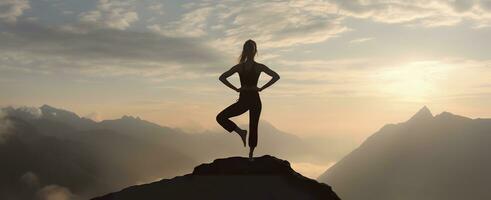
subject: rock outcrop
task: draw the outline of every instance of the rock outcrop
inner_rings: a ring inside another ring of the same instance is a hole
[[[112,193],[101,197],[95,198],[92,200],[132,200],[143,199],[147,200],[168,199],[253,199],[257,200],[266,199],[310,199],[339,200],[339,198],[332,190],[330,186],[305,177],[293,170],[290,166],[289,162],[268,155],[255,158],[255,160],[250,162],[247,158],[239,157],[234,157],[215,160],[213,163],[198,165],[191,174],[173,178],[174,179],[164,179],[160,181],[148,184],[129,187],[119,192]]]

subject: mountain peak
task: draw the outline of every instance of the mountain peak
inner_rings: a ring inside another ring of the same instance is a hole
[[[284,175],[288,175],[292,174],[299,175],[290,167],[290,163],[288,161],[279,159],[275,157],[268,155],[263,155],[265,156],[255,158],[251,163],[248,158],[240,157],[233,157],[220,159],[216,159],[211,163],[202,164],[196,167],[193,172],[193,175],[240,175],[255,174]]]
[[[44,116],[49,117],[53,117],[60,116],[73,118],[77,119],[81,118],[78,115],[73,112],[51,106],[44,104],[46,105],[44,105],[40,107],[39,108]]]
[[[445,112],[444,112],[430,119],[398,124],[377,132],[364,142],[355,150],[343,158],[322,175],[320,180],[329,182],[343,199],[355,199],[359,200],[370,199],[380,200],[401,199],[442,199],[449,200],[472,199],[491,199],[491,194],[488,187],[482,187],[489,184],[491,158],[488,153],[491,142],[491,121],[475,120]],[[423,108],[414,118],[419,119],[432,116],[427,108]],[[476,167],[468,163],[479,163],[480,167]],[[462,180],[466,180],[466,184],[461,184]],[[389,165],[391,170],[386,170]]]
[[[170,179],[166,179],[149,184],[130,187],[119,192],[113,193],[93,200],[100,200],[161,199],[258,199],[314,199],[337,200],[341,199],[332,191],[330,186],[305,177],[294,171],[290,166],[288,161],[279,159],[268,155],[265,155],[250,162],[248,158],[236,157],[218,159],[212,162],[197,166],[191,174]]]
[[[123,115],[125,116],[121,117],[121,120],[134,121],[141,121],[141,118],[140,117],[136,117],[129,115]]]
[[[38,108],[43,109],[58,109],[54,107],[46,104],[44,104],[40,107]]]
[[[410,118],[409,121],[414,121],[421,120],[432,119],[433,117],[433,115],[430,110],[429,110],[427,106],[422,107],[417,113]]]

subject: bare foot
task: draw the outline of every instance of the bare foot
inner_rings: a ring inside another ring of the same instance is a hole
[[[254,160],[253,155],[254,148],[252,147],[250,148],[249,157],[249,161],[253,161]]]
[[[245,148],[246,145],[246,143],[247,131],[245,130],[243,130],[239,128],[239,130],[235,130],[241,138],[241,139]]]

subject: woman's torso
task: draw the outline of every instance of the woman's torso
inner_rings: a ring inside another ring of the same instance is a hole
[[[259,64],[255,62],[250,63],[246,62],[241,64],[242,65],[238,73],[239,73],[240,83],[241,83],[241,87],[246,88],[258,87],[257,86],[258,80],[260,75]]]
[[[259,92],[255,89],[253,88],[257,88],[258,80],[261,72],[260,69],[259,63],[254,62],[250,63],[246,62],[247,63],[242,63],[242,65],[238,73],[239,73],[240,82],[241,84],[241,88],[245,88],[244,89],[240,91],[240,98],[244,99],[248,99],[250,98],[255,99],[259,99]]]

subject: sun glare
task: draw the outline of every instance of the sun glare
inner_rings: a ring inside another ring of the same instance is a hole
[[[395,67],[387,68],[382,69],[378,74],[379,88],[384,95],[392,96],[400,100],[421,102],[427,100],[437,92],[438,82],[446,78],[446,73],[450,67],[450,65],[437,61],[419,61],[417,62],[413,62]]]

